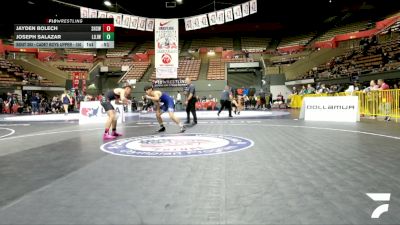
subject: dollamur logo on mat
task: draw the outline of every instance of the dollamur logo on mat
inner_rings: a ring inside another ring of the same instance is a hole
[[[184,157],[219,154],[232,152],[246,149],[254,145],[254,141],[240,137],[227,135],[209,134],[166,134],[164,135],[154,135],[130,138],[109,142],[101,146],[101,150],[108,153],[121,156],[142,157]]]

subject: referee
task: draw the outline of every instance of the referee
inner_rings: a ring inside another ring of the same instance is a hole
[[[221,106],[217,114],[219,116],[221,112],[224,108],[227,108],[229,112],[229,117],[232,117],[232,108],[231,104],[232,92],[230,91],[230,87],[227,85],[226,85],[224,90],[222,91],[220,101]]]
[[[191,112],[193,116],[193,120],[194,124],[197,124],[196,107],[195,109],[196,98],[196,94],[195,87],[190,78],[188,76],[185,80],[185,81],[187,85],[185,88],[186,101],[186,105],[187,119],[185,123],[186,124],[190,124],[190,112]]]

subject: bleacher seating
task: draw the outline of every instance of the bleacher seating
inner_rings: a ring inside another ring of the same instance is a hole
[[[17,82],[17,79],[14,77],[10,75],[6,74],[0,74],[0,85],[3,86],[8,86],[21,84],[21,82]]]
[[[144,53],[148,50],[154,49],[155,48],[154,43],[154,41],[148,41],[144,42],[144,43],[140,45],[136,51],[136,53]]]
[[[271,38],[260,38],[246,37],[242,37],[241,39],[242,49],[243,51],[254,52],[262,52],[266,50],[270,41],[271,41]]]
[[[21,67],[10,62],[6,60],[0,59],[0,85],[2,86],[6,86],[21,85],[21,82],[17,80],[17,76],[15,75],[17,72],[18,76],[23,70],[22,67]]]
[[[179,60],[178,75],[178,79],[184,79],[187,77],[191,78],[193,80],[198,80],[200,70],[201,60]],[[156,71],[154,70],[149,80],[150,81],[155,80],[156,78]]]
[[[209,63],[209,67],[207,76],[207,80],[224,80],[225,78],[225,68],[224,64],[221,59],[210,59]]]
[[[73,48],[69,49],[67,48],[65,49],[64,50],[65,54],[73,54],[94,55],[94,57],[97,53],[95,49],[71,49]]]
[[[104,65],[114,67],[120,67],[126,65],[130,66],[133,65],[134,62],[132,58],[122,58],[118,57],[120,58],[106,58],[104,61]]]
[[[210,59],[209,63],[209,67],[207,76],[207,80],[224,80],[226,72],[225,63],[234,62],[242,62],[251,61],[251,59],[241,58],[234,58],[230,59]]]
[[[325,79],[333,79],[343,77],[358,76],[366,74],[399,69],[400,63],[400,51],[399,40],[395,40],[380,44],[361,45],[358,49],[350,49],[342,55],[334,58],[327,62],[310,71],[305,75],[303,75],[300,79],[308,78]],[[387,55],[383,54],[387,52]]]
[[[9,60],[0,59],[0,85],[3,86],[18,86],[30,84],[31,85],[50,86],[54,86],[55,84],[51,81],[39,75],[23,69],[20,65],[15,65],[14,63],[7,61]]]
[[[307,34],[306,34],[295,36],[284,38],[282,39],[277,48],[282,48],[294,46],[303,46],[307,45],[310,40],[315,36],[315,33],[309,33]]]
[[[132,62],[130,69],[124,76],[121,80],[121,82],[123,82],[127,80],[135,79],[138,81],[140,80],[148,69],[150,65],[150,62]]]
[[[335,36],[340,34],[344,34],[358,31],[363,30],[365,30],[368,26],[368,21],[364,21],[360,22],[352,23],[337,27],[332,29],[328,31],[324,34],[320,36],[315,40],[317,41],[324,41],[332,39]]]
[[[122,43],[118,44],[115,48],[107,50],[106,57],[122,57],[127,56],[136,44],[137,43],[131,42],[127,43]]]
[[[52,64],[56,67],[61,70],[65,71],[78,70],[82,70],[89,71],[92,66],[92,64],[82,65],[74,65],[74,63],[69,63],[72,65],[61,64],[63,65]]]
[[[205,38],[200,39],[193,39],[191,45],[190,49],[194,50],[197,49],[204,47],[210,48],[214,48],[221,47],[227,50],[233,50],[233,39],[231,38]]]
[[[381,30],[381,34],[386,34],[390,32],[388,31],[393,32],[399,32],[400,30],[400,20],[396,22],[390,26],[386,28],[382,31]]]
[[[42,52],[50,52],[55,53],[56,51],[56,49],[46,48],[40,48],[39,51]]]
[[[284,54],[280,55],[272,56],[266,64],[267,65],[271,64],[275,66],[276,65],[290,65],[301,59],[304,59],[308,54],[309,56],[310,52],[311,51],[305,50],[302,51],[297,53],[289,54]]]

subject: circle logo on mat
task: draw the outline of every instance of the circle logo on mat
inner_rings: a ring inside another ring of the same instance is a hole
[[[184,157],[219,154],[232,152],[246,149],[254,145],[254,141],[240,137],[227,135],[209,134],[166,134],[164,135],[155,135],[136,137],[118,140],[106,143],[101,146],[101,150],[108,153],[121,156],[142,157]]]

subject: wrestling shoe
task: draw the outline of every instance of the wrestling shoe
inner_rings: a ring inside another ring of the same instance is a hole
[[[185,126],[182,126],[180,129],[180,133],[184,133],[186,129]]]
[[[111,135],[107,133],[104,133],[103,136],[103,140],[109,140],[114,139],[117,137],[112,135]]]
[[[123,134],[121,133],[116,132],[112,132],[112,136],[118,137],[119,136],[123,136]]]
[[[167,129],[163,126],[164,127],[160,127],[160,129],[156,132],[165,132],[166,130]]]

